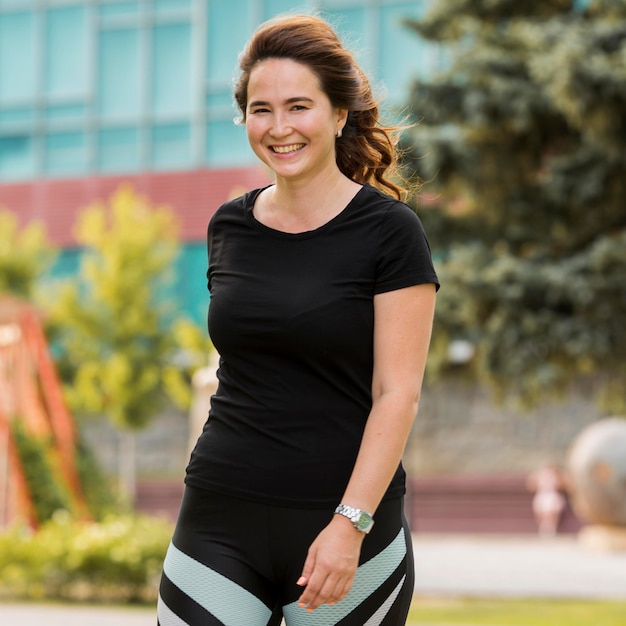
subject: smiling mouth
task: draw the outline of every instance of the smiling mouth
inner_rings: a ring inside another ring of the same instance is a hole
[[[295,152],[303,148],[305,146],[304,142],[299,144],[295,144],[287,146],[272,146],[271,148],[275,153],[284,154]]]

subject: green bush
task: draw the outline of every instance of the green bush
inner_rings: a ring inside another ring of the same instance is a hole
[[[28,434],[25,429],[21,419],[13,419],[11,426],[14,439],[35,510],[36,517],[39,522],[44,522],[50,519],[55,512],[60,509],[71,510],[72,503],[68,490],[60,481],[51,458],[53,450],[49,439]]]
[[[83,495],[87,504],[89,511],[96,520],[101,520],[108,514],[114,512],[117,502],[107,478],[94,454],[81,436],[79,436],[75,453],[75,460]]]
[[[78,522],[63,512],[58,512],[37,531],[19,527],[0,535],[0,596],[7,598],[70,600],[102,602],[153,602],[156,598],[158,583],[163,561],[172,531],[172,525],[160,519],[143,516],[110,516],[99,522]]]

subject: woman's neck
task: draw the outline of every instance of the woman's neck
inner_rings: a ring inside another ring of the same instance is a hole
[[[313,180],[305,182],[277,179],[276,184],[267,190],[260,205],[257,218],[271,226],[287,232],[301,232],[318,228],[332,219],[344,209],[362,186],[352,181],[338,171],[335,175],[326,177],[322,180]]]

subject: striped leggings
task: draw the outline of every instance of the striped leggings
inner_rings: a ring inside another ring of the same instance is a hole
[[[376,512],[374,528],[363,541],[359,566],[351,590],[345,598],[332,606],[323,605],[310,614],[296,605],[303,588],[296,585],[310,544],[333,515],[328,510],[294,509],[241,500],[186,486],[176,529],[165,559],[158,600],[158,626],[278,626],[283,622],[288,626],[403,626],[406,622],[414,585],[413,562],[410,533],[404,516],[402,499],[383,501]]]

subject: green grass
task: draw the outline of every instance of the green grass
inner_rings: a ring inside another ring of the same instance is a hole
[[[626,626],[626,602],[579,601],[531,599],[526,600],[498,599],[436,599],[416,598],[412,605],[407,626],[597,626]]]

